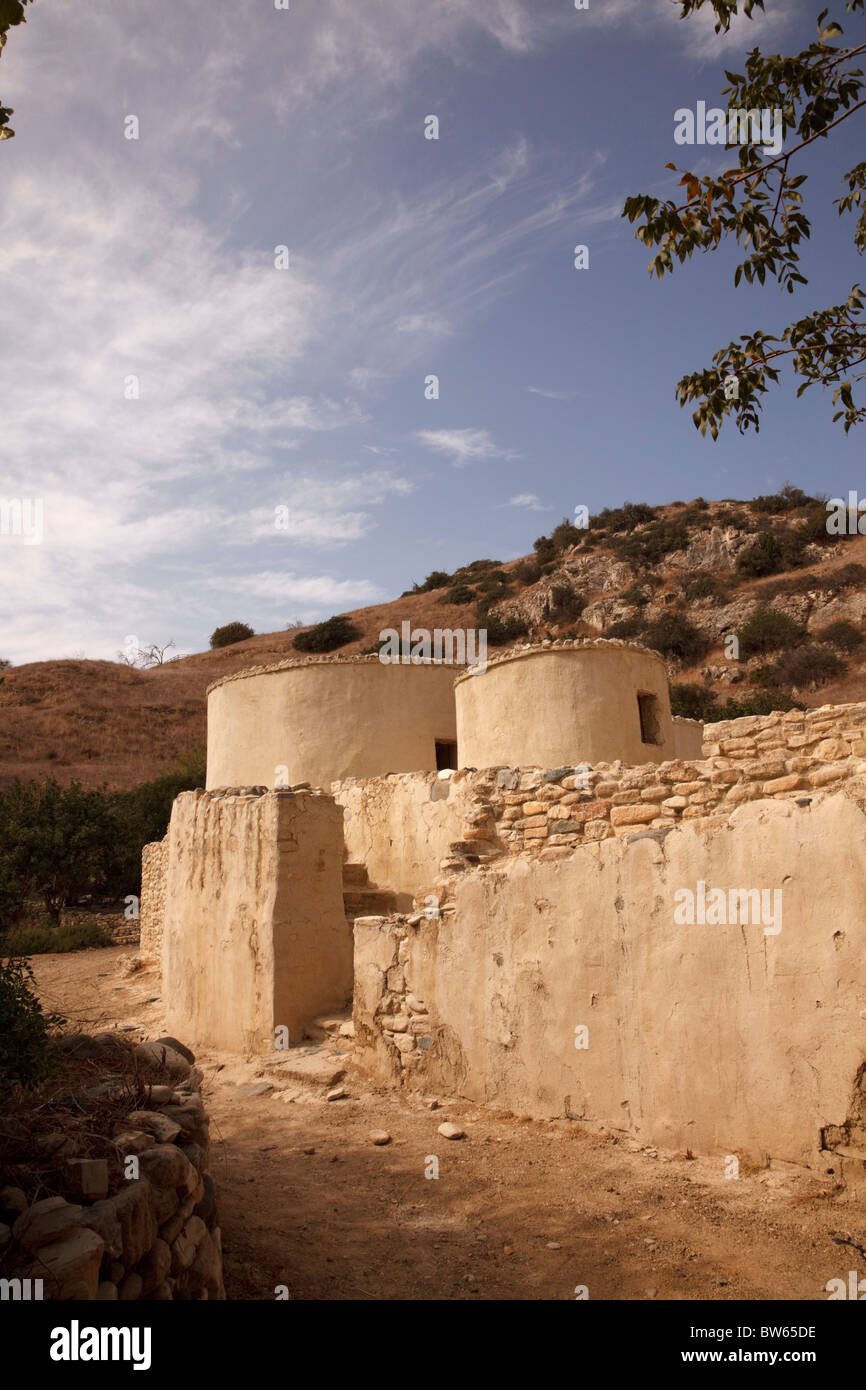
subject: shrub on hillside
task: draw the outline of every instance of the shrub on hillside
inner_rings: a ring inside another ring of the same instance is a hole
[[[839,536],[829,533],[827,528],[828,514],[824,506],[819,505],[810,508],[806,511],[799,529],[800,536],[804,544],[828,545],[833,544],[838,540],[845,539],[845,535]]]
[[[803,705],[793,699],[789,692],[779,690],[774,692],[760,691],[746,696],[741,699],[727,698],[725,702],[719,705],[713,716],[714,721],[728,720],[753,715],[762,716],[779,711],[783,712],[793,709],[804,709]]]
[[[532,560],[527,559],[521,561],[515,565],[512,571],[513,577],[522,585],[531,585],[537,582],[541,575],[541,569],[538,563]]]
[[[772,692],[762,691],[750,694],[741,699],[729,697],[721,704],[715,692],[707,687],[691,683],[671,684],[671,709],[674,716],[698,719],[705,724],[752,715],[764,715],[777,711],[786,711],[793,708],[802,709],[802,705],[798,703],[788,694],[777,691]]]
[[[781,688],[796,687],[800,688],[819,686],[843,673],[846,668],[845,664],[830,648],[818,643],[809,643],[800,647],[784,652],[773,665],[767,684]]]
[[[422,584],[414,584],[409,593],[414,594],[419,594],[429,592],[435,589],[443,587],[451,583],[452,577],[449,573],[442,571],[433,571],[427,577]]]
[[[803,562],[804,539],[803,535],[781,532],[764,531],[759,533],[755,540],[740,552],[736,561],[736,572],[746,579],[766,577],[795,567]]]
[[[636,584],[633,584],[623,591],[622,598],[625,602],[640,608],[647,606],[650,600],[649,596],[643,588]]]
[[[546,616],[557,623],[580,617],[586,605],[586,600],[579,592],[565,585],[553,585],[550,591]]]
[[[756,609],[736,633],[739,643],[740,656],[744,658],[764,654],[801,641],[805,634],[804,628],[780,609],[769,607]]]
[[[706,723],[718,717],[715,711],[717,703],[717,695],[712,689],[695,683],[684,682],[671,684],[670,689],[671,711],[673,716],[696,719]]]
[[[59,1048],[49,1035],[49,1030],[63,1022],[58,1016],[45,1014],[37,996],[31,967],[23,959],[0,960],[0,1085],[5,1093],[9,1087],[16,1085],[29,1089],[34,1088],[51,1075],[59,1060]]]
[[[676,658],[690,664],[703,656],[707,649],[707,640],[699,630],[694,627],[682,613],[670,612],[662,615],[659,619],[645,627],[643,637],[644,644],[668,657]]]
[[[577,545],[584,539],[585,529],[576,527],[568,518],[564,518],[553,530],[551,534],[551,539],[558,553],[562,553],[571,546]]]
[[[479,630],[486,630],[488,646],[500,646],[524,636],[528,633],[528,623],[518,615],[503,617],[489,610],[479,606],[476,615],[476,622]]]
[[[644,627],[644,620],[639,616],[634,616],[629,618],[618,620],[604,629],[603,634],[604,638],[614,638],[624,640],[631,640],[641,637]]]
[[[640,530],[621,536],[615,536],[612,541],[612,547],[618,559],[638,567],[657,565],[670,553],[686,549],[689,543],[689,530],[686,524],[678,518],[671,520],[660,519],[649,523]]]
[[[691,602],[707,598],[711,598],[721,603],[726,603],[730,597],[725,583],[713,575],[703,574],[686,582],[683,590],[683,594],[686,601]]]
[[[297,635],[293,640],[293,646],[297,651],[317,653],[327,653],[335,650],[362,636],[360,629],[354,626],[346,616],[336,615]]]
[[[795,510],[815,501],[799,488],[786,484],[778,493],[769,495],[762,495],[755,498],[748,504],[754,512],[773,515],[782,514]]]
[[[839,620],[830,624],[815,634],[816,640],[827,645],[836,650],[850,655],[864,645],[864,638],[860,631],[850,622],[843,620]]]
[[[551,562],[555,562],[557,555],[556,547],[552,539],[545,535],[536,539],[533,545],[534,550],[539,564],[543,566]]]
[[[441,596],[437,599],[437,603],[444,605],[450,604],[463,605],[474,601],[476,597],[476,590],[467,584],[457,584],[450,588]]]
[[[244,623],[235,621],[222,626],[215,629],[210,638],[210,649],[222,648],[240,641],[248,639],[255,635],[253,629]]]
[[[619,508],[606,508],[590,517],[591,529],[603,529],[611,532],[628,531],[654,520],[658,510],[644,503],[633,504],[627,501]]]

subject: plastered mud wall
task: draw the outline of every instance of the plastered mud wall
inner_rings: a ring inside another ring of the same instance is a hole
[[[438,917],[360,918],[355,922],[355,1028],[362,1061],[377,1079],[459,1094],[540,1117],[567,1116],[632,1134],[644,1143],[763,1162],[771,1157],[841,1174],[844,1164],[863,1172],[866,1149],[860,1082],[866,1057],[866,818],[854,799],[838,793],[821,793],[808,804],[764,799],[732,809],[722,825],[694,820],[648,836],[644,830],[582,846],[555,862],[515,858],[465,870],[451,880],[451,898]],[[781,930],[769,935],[762,920],[716,925],[676,921],[676,893],[702,883],[712,888],[781,890]]]
[[[700,758],[702,754],[704,727],[700,721],[673,715],[672,719],[674,739],[674,757],[680,759]]]
[[[175,801],[167,839],[163,944],[163,986],[169,1031],[193,1042],[246,1053],[273,1051],[276,1026],[285,1026],[294,1042],[314,1015],[346,1005],[352,992],[352,943],[342,901],[342,812],[330,796],[290,791],[232,795],[199,791],[183,793]]]

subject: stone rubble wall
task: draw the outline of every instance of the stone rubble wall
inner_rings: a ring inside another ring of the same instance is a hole
[[[140,942],[140,954],[144,959],[161,961],[165,895],[165,874],[168,842],[166,837],[162,840],[144,845],[142,852],[142,871],[139,910]]]
[[[866,702],[830,705],[804,711],[775,712],[765,716],[748,716],[704,725],[704,756],[711,756],[719,752],[721,743],[733,740],[743,740],[761,749],[785,749],[793,755],[822,757],[818,746],[831,739],[848,745],[850,752],[861,757],[866,756]]]
[[[175,1075],[170,1085],[151,1085],[143,1107],[132,1111],[117,1127],[114,1137],[119,1164],[136,1155],[140,1176],[121,1179],[119,1189],[108,1196],[108,1160],[66,1158],[66,1168],[75,1170],[80,1194],[75,1202],[56,1195],[27,1204],[23,1190],[11,1187],[0,1189],[0,1243],[4,1247],[3,1276],[43,1281],[42,1294],[47,1300],[224,1300],[221,1239],[213,1180],[208,1172],[209,1126],[200,1091],[203,1074],[172,1049],[145,1042],[138,1051],[157,1049]],[[101,1039],[75,1035],[72,1055],[93,1057]]]
[[[766,798],[807,801],[825,788],[839,789],[859,802],[866,801],[866,704],[803,713],[798,711],[713,725],[703,747],[704,758],[628,767],[621,763],[597,763],[594,767],[550,769],[502,768],[469,774],[475,795],[461,835],[439,866],[443,872],[454,872],[507,855],[553,860],[567,857],[579,846],[643,831],[666,831],[682,821],[726,818],[737,805]]]

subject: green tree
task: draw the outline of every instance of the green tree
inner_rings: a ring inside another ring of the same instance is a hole
[[[4,48],[9,28],[25,22],[24,6],[33,0],[0,0],[0,55]],[[0,140],[7,139],[14,136],[14,132],[8,125],[9,117],[13,114],[13,110],[0,105]]]
[[[735,270],[734,285],[772,277],[790,293],[807,282],[799,267],[799,245],[812,229],[803,209],[803,187],[808,175],[795,173],[794,157],[819,139],[827,140],[842,123],[864,109],[862,70],[854,63],[866,44],[840,46],[831,42],[844,34],[838,22],[826,23],[827,9],[818,16],[818,39],[796,55],[764,55],[757,47],[748,54],[745,75],[726,71],[728,111],[781,110],[782,136],[795,135],[795,143],[771,159],[754,143],[739,145],[739,164],[716,177],[678,170],[684,201],[640,195],[627,198],[622,215],[636,225],[635,237],[655,252],[648,270],[661,278],[698,251],[712,251],[727,237],[749,250]],[[717,438],[723,418],[733,416],[741,433],[758,428],[762,397],[781,378],[773,363],[790,356],[794,373],[802,379],[797,396],[816,383],[833,387],[834,421],[843,420],[845,431],[866,419],[866,406],[855,403],[853,385],[866,379],[866,373],[852,370],[866,361],[866,324],[861,287],[857,282],[837,304],[808,313],[774,335],[758,330],[722,347],[714,354],[711,367],[682,377],[675,389],[681,406],[697,402],[692,418],[700,432]],[[858,210],[853,243],[860,254],[866,247],[866,160],[840,175],[845,192],[834,202],[840,215]],[[677,0],[683,19],[710,4],[715,12],[717,32],[728,29],[739,8],[749,19],[762,0]],[[847,0],[846,11],[863,13],[865,0]]]
[[[0,885],[14,883],[19,894],[40,896],[47,911],[58,922],[66,902],[83,894],[99,890],[102,886],[112,826],[108,802],[104,792],[84,790],[76,781],[64,788],[53,779],[46,782],[16,782],[0,794]]]

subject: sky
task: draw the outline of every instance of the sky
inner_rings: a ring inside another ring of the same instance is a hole
[[[660,282],[646,273],[649,256],[620,215],[627,195],[674,196],[667,160],[706,174],[732,163],[723,151],[676,146],[674,111],[703,101],[723,107],[724,67],[740,71],[748,47],[794,53],[813,39],[819,2],[766,0],[766,12],[717,37],[710,10],[682,20],[675,0],[508,0],[288,0],[191,0],[158,10],[129,0],[35,0],[0,60],[0,99],[14,110],[15,137],[0,146],[0,498],[21,502],[29,536],[9,520],[0,535],[0,655],[16,663],[74,656],[114,660],[128,638],[202,651],[216,626],[238,619],[265,633],[395,597],[434,570],[520,555],[576,507],[757,495],[789,482],[832,497],[863,489],[863,437],[832,424],[831,394],[815,387],[798,401],[790,385],[767,396],[759,435],[741,436],[728,421],[717,443],[701,437],[675,398],[675,382],[740,333],[776,330],[813,309],[842,300],[863,272],[848,219],[834,209],[842,174],[859,159],[856,116],[830,141],[799,156],[814,233],[801,258],[809,284],[791,297],[775,285],[733,288],[734,246],[694,259]],[[859,42],[864,20],[830,11]],[[589,268],[575,269],[575,246],[588,246]]]

